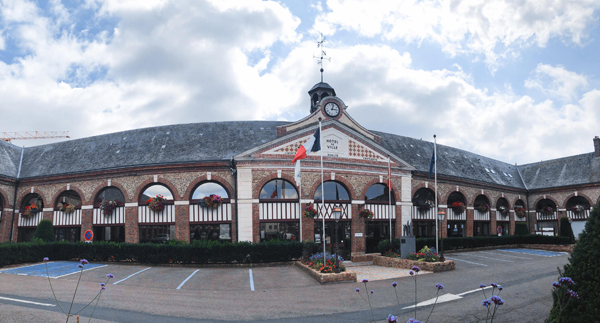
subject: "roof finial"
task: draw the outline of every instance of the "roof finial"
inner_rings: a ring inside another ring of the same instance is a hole
[[[326,60],[330,61],[331,59],[330,57],[326,57],[326,53],[324,49],[324,45],[323,45],[326,40],[326,39],[321,32],[320,34],[320,38],[318,42],[317,43],[317,47],[320,48],[320,56],[314,56],[313,54],[313,58],[317,58],[318,60],[317,64],[321,65],[320,71],[321,75],[321,82],[323,82],[323,71],[324,73],[323,65],[323,61]]]

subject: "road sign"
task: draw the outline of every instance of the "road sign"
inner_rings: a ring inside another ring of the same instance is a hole
[[[499,235],[501,235],[503,230],[501,226],[498,226],[497,231]]]
[[[92,241],[93,237],[93,233],[92,230],[87,230],[86,232],[85,230],[84,237],[85,241]]]

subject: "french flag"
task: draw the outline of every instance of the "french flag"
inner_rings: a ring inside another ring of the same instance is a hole
[[[299,147],[297,152],[295,156],[292,161],[292,163],[293,163],[299,160],[306,158],[308,153],[311,152],[315,152],[320,151],[321,148],[320,143],[320,129],[317,129],[313,136],[311,136],[309,140],[301,146]]]

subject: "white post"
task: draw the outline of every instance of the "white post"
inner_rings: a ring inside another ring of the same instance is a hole
[[[437,153],[436,140],[436,136],[434,133],[434,173],[435,201],[435,212],[436,234],[436,252],[440,253],[439,252],[438,239],[439,234],[438,221],[438,206],[437,185]]]
[[[321,121],[319,118],[319,145],[321,149],[319,150],[320,152],[321,166],[321,185],[322,197],[321,201],[322,203],[322,207],[320,207],[324,210],[325,209],[324,202],[324,182],[323,167],[323,163],[322,144],[321,146],[322,140],[321,140],[323,133],[322,135],[321,126]],[[322,217],[323,226],[322,231],[323,248],[324,258],[324,265],[327,263],[325,253],[326,255],[326,249],[325,228],[325,215],[323,212]]]
[[[299,220],[300,226],[300,231],[299,229],[300,237],[300,242],[304,241],[303,240],[302,222],[303,214],[301,204],[302,190],[301,185],[301,181],[300,179],[299,188],[299,210],[300,222]]]
[[[391,162],[389,154],[388,157],[388,192],[389,206],[388,210],[389,216],[389,223],[390,229],[389,234],[390,244],[392,241],[392,234],[393,230],[392,225],[392,215],[391,194],[392,187],[391,182]]]

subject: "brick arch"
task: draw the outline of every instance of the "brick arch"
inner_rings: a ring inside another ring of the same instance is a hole
[[[472,202],[473,205],[472,205],[474,208],[474,203],[477,197],[481,195],[485,196],[488,200],[488,201],[490,204],[490,209],[492,206],[491,204],[493,200],[490,197],[487,193],[483,193],[485,194],[478,194],[473,197]]]
[[[525,208],[527,208],[528,207],[526,201],[524,199],[520,198],[517,195],[516,199],[515,197],[512,203],[513,206],[512,207],[514,210],[514,207],[519,200],[523,202]]]
[[[63,192],[68,191],[66,184],[65,186],[61,188],[56,192],[52,198],[53,203],[52,206],[53,208],[56,204],[58,198]],[[70,190],[74,191],[78,193],[81,199],[82,205],[87,205],[86,202],[85,197],[82,191],[82,190],[75,186],[71,185],[69,190]]]
[[[42,192],[41,192],[36,188],[35,187],[33,193],[36,194],[38,194],[42,199],[44,206],[44,208],[48,207],[47,200],[47,199]],[[18,199],[19,203],[17,205],[19,206],[19,210],[20,209],[24,201],[24,199],[28,194],[32,194],[31,190],[30,190],[21,194]]]
[[[99,194],[102,189],[109,187],[115,187],[119,189],[124,196],[126,202],[131,202],[127,191],[124,186],[111,180],[111,185],[109,186],[105,183],[98,186],[92,193],[90,197],[91,199],[91,204],[94,204],[96,200],[97,195]]]
[[[434,194],[435,196],[435,190],[428,187],[426,187],[424,183],[420,183],[411,190],[411,201],[418,190],[422,188],[430,189]],[[438,204],[439,204],[443,201],[440,192],[438,192]]]
[[[132,202],[139,202],[141,195],[145,189],[154,184],[161,184],[165,186],[170,190],[173,195],[174,200],[181,200],[181,198],[175,186],[169,181],[163,178],[159,177],[158,177],[156,182],[153,178],[151,178],[141,183],[136,190],[136,191],[133,197],[137,198],[136,199],[136,200]]]
[[[0,189],[0,199],[2,204],[2,208],[4,208],[9,207],[11,202],[8,197],[8,195],[1,187]],[[13,207],[14,209],[14,206]]]
[[[579,196],[583,197],[589,201],[591,207],[595,206],[594,205],[591,198],[585,194],[578,193],[577,197],[578,196]],[[575,193],[571,193],[573,194],[568,195],[564,200],[563,206],[566,208],[567,203],[570,198],[575,197]]]
[[[264,177],[259,181],[255,187],[253,194],[253,199],[259,199],[260,195],[260,192],[265,184],[272,180],[277,179],[283,179],[291,183],[296,190],[299,195],[299,189],[295,183],[295,179],[293,177],[286,174],[282,173],[280,177],[277,176],[277,172],[276,172]]]
[[[381,184],[385,186],[387,186],[387,181],[383,182],[379,182],[379,178],[373,178],[373,179],[366,183],[361,193],[360,197],[361,197],[364,201],[366,197],[366,193],[371,186],[375,184]],[[394,187],[392,184],[392,190],[394,197],[395,201],[400,201],[400,195],[398,194],[398,190],[394,189]]]
[[[457,192],[461,193],[465,199],[465,207],[469,205],[469,199],[467,195],[459,188],[459,190],[458,191],[454,190],[449,192],[449,193],[444,195],[442,201],[447,204],[448,200],[449,197],[452,193]]]
[[[537,206],[538,202],[544,199],[544,198],[543,194],[542,196],[535,200],[533,204],[532,204],[535,210],[537,210]],[[560,205],[556,199],[550,196],[546,195],[546,199],[552,200],[555,204],[558,209],[560,206]]]
[[[202,184],[210,182],[218,183],[220,185],[224,187],[228,194],[230,199],[234,199],[234,190],[232,186],[223,178],[215,175],[211,175],[211,180],[208,180],[207,174],[197,178],[189,184],[187,189],[183,196],[183,200],[190,200],[195,189]]]
[[[357,200],[353,186],[346,180],[342,178],[338,178],[336,175],[336,179],[333,181],[343,184],[348,191],[350,195],[350,200]],[[317,188],[321,185],[321,181],[317,180],[312,186],[310,191],[312,195],[310,198],[314,199],[314,194]],[[332,180],[326,180],[328,181],[323,181],[325,182],[330,181]]]
[[[507,206],[510,211],[512,209],[511,205],[511,201],[508,198],[500,196],[496,199],[494,206],[495,207],[497,207],[498,201],[503,198],[504,199],[507,201],[508,205],[509,206]],[[520,199],[517,199],[519,198],[515,199],[515,202]],[[514,206],[514,202],[512,205]]]

